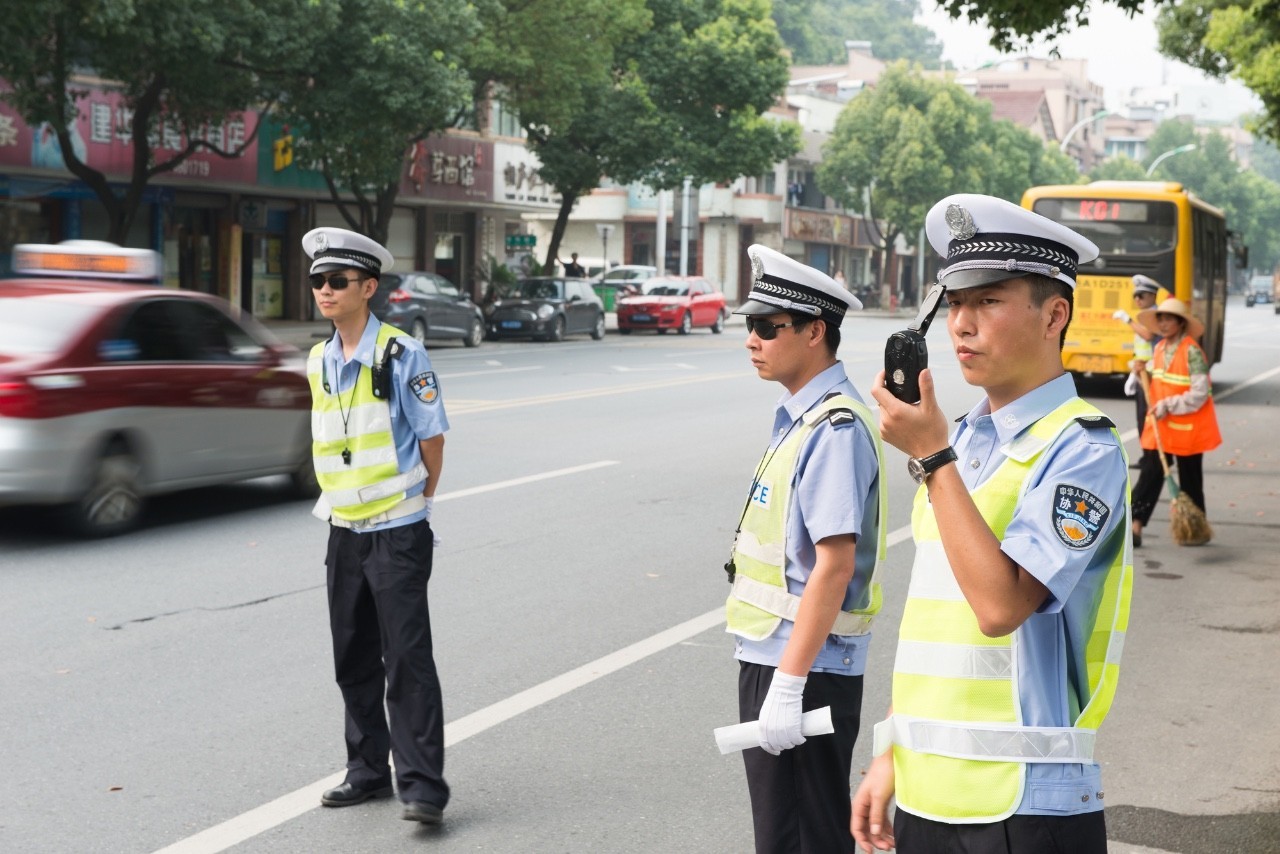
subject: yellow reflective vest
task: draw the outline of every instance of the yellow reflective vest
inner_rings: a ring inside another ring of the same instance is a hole
[[[420,462],[408,471],[401,472],[391,425],[390,401],[375,397],[371,369],[361,366],[354,388],[338,392],[336,376],[330,382],[323,356],[325,342],[313,346],[308,359],[308,376],[312,393],[312,455],[322,495],[315,514],[343,527],[365,527],[413,514],[426,505],[421,495],[406,500],[405,490],[426,480],[426,469]],[[384,323],[378,329],[374,363],[379,365],[390,340],[406,333]]]
[[[1133,570],[1129,537],[1108,568],[1086,646],[1088,696],[1080,698],[1080,712],[1071,727],[1033,727],[1023,724],[1018,680],[1019,632],[994,639],[983,634],[948,562],[925,487],[916,494],[912,524],[917,549],[899,637],[893,677],[893,714],[875,727],[875,754],[893,746],[897,804],[911,813],[948,824],[1002,821],[1018,809],[1026,786],[1027,762],[1092,763],[1095,735],[1113,701],[1128,618]],[[1102,415],[1082,399],[1073,397],[1005,446],[1006,460],[970,495],[993,533],[1002,540],[1028,480],[1045,451],[1076,418]],[[1123,531],[1129,528],[1129,505],[1126,499]]]
[[[883,471],[883,455],[879,432],[867,407],[848,395],[835,394],[803,414],[800,421],[778,445],[766,454],[733,549],[733,562],[736,570],[732,589],[726,603],[727,631],[751,640],[761,640],[773,634],[783,619],[794,621],[801,597],[787,591],[785,575],[785,531],[792,494],[791,483],[800,451],[821,420],[855,417],[865,426],[874,443],[879,467]],[[877,556],[863,605],[853,610],[840,612],[829,634],[849,636],[866,634],[881,605],[881,588],[875,577],[886,550],[887,491],[882,478],[879,489]]]

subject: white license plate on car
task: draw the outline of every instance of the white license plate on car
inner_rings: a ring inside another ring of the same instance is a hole
[[[505,329],[517,329],[521,328],[522,324],[520,321],[501,321],[501,327]]]
[[[645,314],[636,314],[631,317],[634,322],[650,322],[653,318],[649,315]]]

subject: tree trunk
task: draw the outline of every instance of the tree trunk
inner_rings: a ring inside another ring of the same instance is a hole
[[[561,190],[562,200],[554,226],[544,265],[543,275],[554,275],[559,248],[568,223],[569,216],[579,194],[577,190],[567,191]]]

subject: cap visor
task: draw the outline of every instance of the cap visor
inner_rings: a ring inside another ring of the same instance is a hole
[[[1028,274],[1022,271],[1009,271],[1001,269],[973,269],[957,271],[947,275],[940,280],[940,284],[944,284],[948,291],[958,290],[989,285],[1012,279],[1019,278]]]
[[[782,307],[772,304],[756,300],[749,299],[731,313],[737,315],[755,315],[764,316],[789,313]]]
[[[359,264],[347,262],[340,262],[336,263],[330,259],[322,259],[313,262],[310,269],[310,274],[325,273],[349,269],[358,270],[365,272],[370,272],[367,268]]]

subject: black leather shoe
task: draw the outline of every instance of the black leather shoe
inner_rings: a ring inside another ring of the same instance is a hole
[[[321,799],[322,805],[330,807],[344,807],[362,803],[370,799],[390,797],[393,793],[393,788],[390,784],[368,788],[357,786],[349,782],[345,782],[340,785],[323,793]]]
[[[405,802],[402,816],[404,820],[416,821],[428,824],[437,824],[442,821],[443,809],[431,803],[420,801]]]

